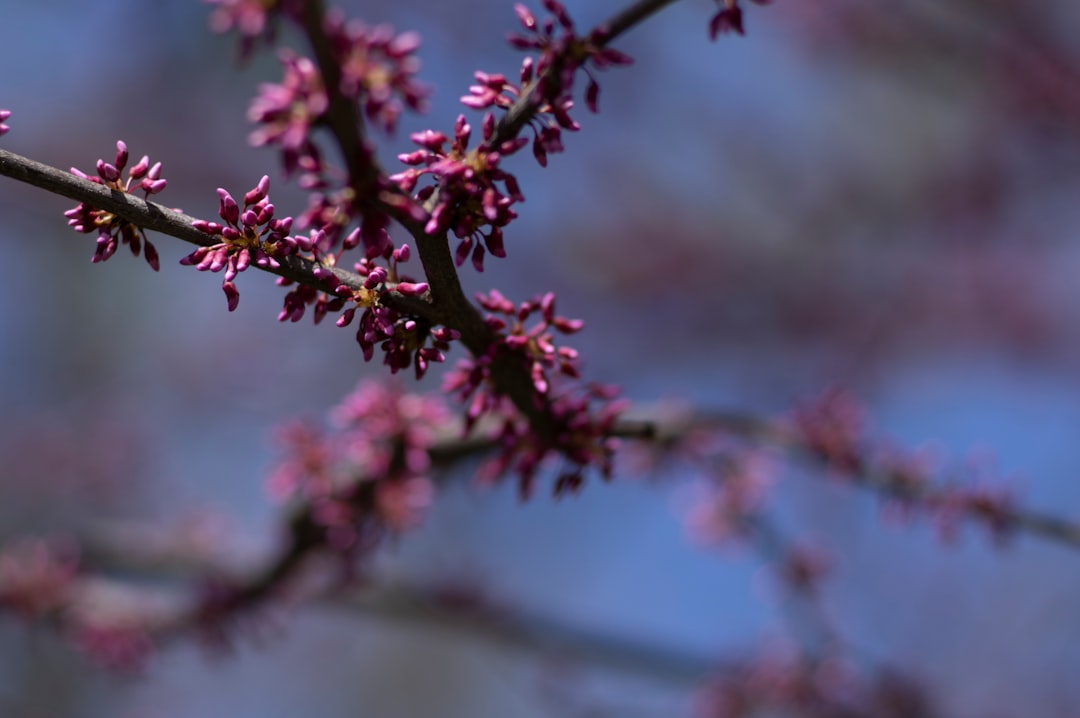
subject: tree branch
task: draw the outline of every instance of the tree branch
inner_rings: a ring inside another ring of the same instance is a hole
[[[0,148],[0,174],[99,209],[106,210],[141,228],[158,232],[198,246],[208,246],[221,241],[191,226],[194,218],[176,210],[81,178],[72,174]],[[314,276],[315,263],[302,257],[290,256],[280,260],[280,268],[250,266],[332,294],[333,289]],[[436,318],[431,304],[418,297],[411,297],[392,291],[382,298],[388,305],[401,312],[418,316],[435,322]],[[352,290],[363,288],[365,277],[338,267],[329,267],[340,282]]]

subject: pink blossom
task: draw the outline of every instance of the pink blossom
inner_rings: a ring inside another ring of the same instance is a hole
[[[136,257],[145,246],[144,258],[155,272],[160,268],[159,257],[155,247],[148,240],[143,229],[109,212],[92,208],[85,203],[81,203],[74,208],[65,212],[69,224],[75,231],[83,233],[98,232],[97,245],[91,262],[97,263],[105,261],[113,255],[121,243],[128,245]],[[150,165],[148,156],[144,156],[128,170],[128,178],[123,180],[122,175],[129,158],[128,148],[123,141],[118,141],[115,163],[108,163],[101,159],[96,162],[97,177],[89,176],[74,167],[70,171],[79,177],[120,192],[129,193],[141,188],[146,198],[165,189],[167,181],[161,177],[162,166],[160,162]]]

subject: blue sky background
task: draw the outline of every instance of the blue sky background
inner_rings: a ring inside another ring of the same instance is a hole
[[[1080,449],[1075,367],[1076,174],[1070,148],[1049,135],[1039,153],[1018,145],[1009,198],[991,219],[995,237],[978,242],[963,227],[909,218],[926,171],[981,151],[970,135],[984,88],[929,71],[924,85],[858,61],[846,64],[804,40],[785,3],[749,8],[749,37],[707,42],[708,2],[679,3],[618,43],[638,64],[602,75],[601,108],[544,171],[523,156],[514,163],[527,198],[507,243],[510,258],[464,278],[470,291],[496,286],[516,300],[554,288],[563,314],[586,319],[588,329],[576,338],[590,377],[618,382],[637,401],[683,396],[703,406],[776,414],[833,383],[851,384],[869,404],[875,428],[909,448],[932,442],[958,463],[984,456],[1037,507],[1073,516]],[[272,537],[276,513],[263,488],[273,427],[297,415],[318,415],[379,366],[365,367],[348,331],[275,322],[282,292],[253,271],[240,277],[241,307],[227,315],[218,279],[178,266],[187,248],[155,236],[163,265],[158,276],[123,251],[103,266],[90,266],[93,240],[66,230],[61,214],[71,203],[5,180],[1,194],[0,422],[13,462],[0,492],[0,536],[70,530],[88,518],[166,519],[212,509],[255,546]],[[929,526],[883,527],[875,499],[794,470],[785,475],[777,504],[784,527],[835,553],[825,604],[843,633],[869,657],[910,670],[937,690],[952,715],[1051,715],[1080,701],[1072,675],[1079,660],[1077,554],[1025,538],[998,552],[976,531],[943,550]],[[278,79],[278,62],[268,55],[237,69],[232,40],[207,33],[205,6],[188,0],[80,2],[54,0],[3,8],[0,106],[14,111],[3,147],[59,167],[89,170],[123,138],[134,155],[163,161],[169,188],[161,200],[204,218],[216,212],[216,186],[242,193],[268,173],[276,206],[299,213],[303,196],[280,180],[274,155],[247,148],[244,112],[258,82]],[[671,484],[640,481],[587,487],[579,499],[518,504],[510,486],[485,494],[451,488],[425,528],[386,550],[385,571],[417,580],[472,576],[501,601],[597,631],[621,634],[693,655],[725,657],[782,633],[781,611],[767,595],[760,562],[748,553],[703,550],[687,541]],[[222,715],[537,716],[569,712],[548,687],[550,660],[507,651],[459,633],[388,623],[339,611],[311,610],[284,619],[280,632],[225,659],[208,659],[189,644],[168,652],[149,675],[135,682],[107,675],[7,617],[0,627],[0,713],[17,717],[110,715],[125,718],[196,718]],[[474,69],[515,73],[519,60],[502,39],[515,22],[509,1],[435,2],[346,3],[350,14],[422,32],[423,79],[436,88],[429,117],[408,118],[382,155],[388,166],[414,129],[451,127]],[[662,715],[687,705],[687,687],[585,669],[567,679],[577,695],[619,715]],[[18,442],[51,435],[60,454],[110,444],[122,477],[72,462],[58,481],[41,454],[18,450]],[[1001,263],[1000,305],[972,289],[988,258]],[[911,278],[911,292],[952,301],[917,311],[884,291]],[[591,26],[617,7],[603,1],[569,3],[579,26]],[[1051,191],[1045,188],[1049,156],[1064,169]],[[1012,321],[1002,313],[1023,302],[1027,313]],[[1000,327],[1031,327],[1032,340]]]

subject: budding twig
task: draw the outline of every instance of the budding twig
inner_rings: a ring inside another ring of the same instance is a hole
[[[133,195],[108,188],[59,169],[0,148],[0,174],[61,196],[111,212],[141,228],[151,230],[200,246],[210,246],[218,240],[194,227],[195,218],[178,211]],[[279,268],[256,266],[256,268],[323,291],[333,290],[315,276],[316,263],[302,257],[289,256],[281,258]],[[421,298],[402,295],[391,291],[383,300],[398,310],[433,320],[434,314],[430,304]],[[341,283],[356,291],[363,287],[365,278],[355,273],[335,266],[327,267]]]

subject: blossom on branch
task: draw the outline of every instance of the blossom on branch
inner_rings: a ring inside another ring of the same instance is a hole
[[[617,399],[618,390],[613,387],[593,384],[556,391],[553,385],[556,376],[579,379],[578,352],[570,347],[555,345],[552,329],[566,335],[583,329],[584,322],[555,315],[555,294],[549,293],[516,306],[495,289],[486,295],[477,295],[477,301],[490,312],[485,320],[501,337],[484,355],[463,360],[445,377],[443,389],[456,395],[466,406],[466,432],[483,417],[490,416],[501,426],[496,439],[501,453],[481,470],[481,482],[491,482],[510,471],[518,474],[523,497],[531,494],[535,476],[546,458],[557,455],[568,461],[555,483],[556,496],[581,489],[586,469],[597,469],[606,478],[610,478],[617,441],[610,434],[616,420],[626,407],[626,403]],[[492,375],[495,362],[521,361],[531,376],[535,404],[547,413],[554,427],[548,435],[540,435],[501,392]],[[528,327],[525,322],[538,314],[537,322]]]
[[[211,236],[222,238],[219,243],[200,247],[181,260],[181,264],[193,266],[200,271],[225,272],[222,286],[227,298],[229,311],[235,310],[239,300],[239,292],[232,280],[253,262],[258,266],[266,268],[279,268],[279,259],[295,254],[301,246],[297,239],[288,236],[293,221],[291,217],[274,219],[274,206],[268,200],[269,178],[264,175],[257,185],[245,195],[243,211],[233,197],[224,188],[218,188],[219,214],[226,224],[196,220],[192,226]]]
[[[416,195],[420,201],[436,200],[424,230],[430,234],[451,230],[462,240],[456,251],[455,260],[459,267],[471,253],[473,266],[481,272],[486,250],[496,257],[506,257],[503,241],[503,228],[518,216],[511,205],[524,200],[516,178],[499,166],[502,159],[520,149],[527,142],[521,139],[508,141],[495,148],[482,144],[470,150],[468,144],[472,129],[463,116],[459,116],[455,124],[454,140],[450,141],[443,133],[429,130],[411,135],[411,139],[423,149],[398,156],[403,163],[423,169],[410,169],[391,177],[405,193],[411,193],[421,176],[430,174],[438,183],[424,187]],[[491,138],[494,128],[494,121],[484,120],[484,141]]]
[[[157,251],[147,238],[143,229],[107,211],[96,209],[83,202],[65,213],[69,226],[81,233],[98,232],[97,245],[92,259],[94,263],[106,261],[113,255],[121,243],[128,245],[137,257],[145,244],[144,258],[154,271],[158,271],[160,266]],[[92,177],[73,167],[70,172],[81,178],[120,192],[129,193],[140,188],[146,198],[165,189],[167,181],[161,177],[161,162],[150,165],[148,156],[144,156],[130,169],[126,180],[121,177],[129,158],[128,148],[123,141],[118,141],[115,162],[111,164],[99,159],[96,165],[98,176]]]
[[[529,126],[533,132],[532,150],[534,157],[542,167],[546,167],[548,153],[554,154],[563,152],[562,130],[577,131],[581,126],[569,116],[569,112],[575,104],[568,93],[554,100],[544,100],[538,104],[529,120]],[[478,84],[470,86],[470,94],[461,98],[461,103],[473,109],[482,109],[493,107],[509,110],[528,90],[534,75],[534,64],[532,56],[523,61],[519,84],[512,83],[503,74],[474,73]],[[493,114],[489,113],[484,116],[485,142],[494,135],[497,128]],[[523,147],[528,141],[517,140]]]
[[[685,519],[687,531],[694,540],[705,545],[716,546],[745,541],[752,532],[754,520],[773,496],[773,488],[778,473],[774,457],[761,450],[734,444],[725,435],[715,432],[697,432],[685,440],[681,455],[692,461],[700,476],[688,492]]]
[[[352,552],[359,547],[361,539],[375,540],[388,532],[398,533],[417,527],[433,498],[434,488],[430,480],[431,464],[429,449],[451,420],[451,414],[440,398],[409,394],[377,382],[363,382],[331,412],[329,428],[310,422],[295,422],[282,429],[278,436],[286,454],[270,476],[269,488],[276,498],[302,501],[325,534],[326,544],[333,550]]]
[[[264,83],[259,86],[259,93],[251,102],[246,116],[258,127],[249,136],[249,142],[253,147],[276,146],[281,150],[284,169],[287,177],[301,169],[305,175],[318,177],[322,172],[323,164],[317,148],[310,138],[311,129],[322,117],[328,108],[328,101],[319,72],[313,61],[287,50],[282,50],[279,57],[284,67],[284,76],[281,83]]]
[[[303,0],[203,0],[207,3],[215,6],[210,15],[209,22],[212,31],[221,34],[236,30],[240,36],[239,52],[241,60],[247,60],[258,41],[262,40],[268,45],[273,43],[276,36],[274,20],[278,13],[294,19],[299,18]]]
[[[391,176],[404,193],[413,193],[421,177],[429,174],[436,182],[417,191],[416,199],[429,205],[430,216],[424,229],[430,234],[451,231],[461,239],[454,257],[459,267],[469,256],[475,269],[482,272],[486,252],[504,258],[503,230],[517,215],[511,205],[525,200],[515,177],[500,166],[501,161],[530,143],[526,138],[501,136],[494,113],[488,111],[481,120],[482,140],[475,148],[468,148],[472,128],[462,115],[456,120],[452,141],[444,133],[430,130],[414,134],[409,138],[422,149],[399,155],[399,160],[413,168]],[[546,165],[548,153],[562,151],[561,130],[575,131],[580,127],[568,114],[574,103],[571,97],[575,72],[583,68],[590,78],[585,101],[595,113],[599,88],[587,65],[599,69],[632,62],[624,53],[604,47],[605,34],[599,30],[579,39],[563,6],[553,0],[545,0],[545,7],[554,15],[540,24],[522,4],[515,8],[528,36],[513,36],[510,43],[518,48],[540,50],[539,61],[527,56],[522,65],[519,84],[512,83],[505,75],[475,72],[476,82],[460,102],[474,110],[494,108],[509,110],[528,95],[536,103],[527,119],[534,132],[533,153],[540,165]],[[539,91],[531,94],[539,82]]]
[[[458,332],[444,327],[434,327],[424,319],[403,315],[382,301],[385,294],[393,290],[405,296],[421,296],[429,291],[428,283],[407,281],[390,282],[397,278],[397,264],[406,260],[409,256],[408,245],[396,250],[389,270],[365,259],[355,265],[357,272],[366,277],[364,286],[350,296],[358,306],[347,309],[336,322],[341,328],[351,324],[358,310],[362,310],[355,338],[362,349],[366,362],[372,358],[376,343],[384,354],[384,363],[391,368],[391,374],[413,365],[418,379],[424,375],[431,362],[442,363],[445,359],[445,352],[449,350],[449,342],[459,338]]]
[[[497,85],[478,74],[481,84],[470,88],[470,95],[462,98],[462,103],[477,110],[494,106],[508,109],[521,97],[530,97],[534,107],[528,122],[534,133],[533,154],[541,166],[547,166],[547,154],[562,152],[561,134],[563,130],[576,131],[581,127],[569,115],[573,105],[572,92],[577,71],[583,70],[588,78],[585,99],[587,107],[595,114],[598,110],[599,84],[591,71],[632,64],[632,57],[606,46],[609,34],[602,26],[582,38],[577,35],[573,22],[563,5],[553,0],[544,0],[543,4],[551,15],[541,22],[522,4],[515,5],[515,12],[524,30],[524,35],[512,34],[507,38],[515,49],[540,51],[537,59],[529,55],[522,61],[518,86],[505,82],[505,78]]]
[[[342,13],[331,11],[325,19],[324,26],[341,70],[340,90],[344,96],[358,103],[367,119],[388,133],[394,132],[399,115],[405,107],[416,112],[427,112],[426,99],[430,93],[429,89],[414,78],[420,68],[420,60],[414,55],[420,45],[420,35],[415,32],[406,32],[396,36],[391,26],[383,24],[371,27],[359,21],[346,22]]]
[[[10,110],[6,110],[0,109],[0,136],[1,136],[8,132],[10,129],[10,127],[4,123],[9,119],[12,114]]]
[[[404,297],[425,297],[431,289],[426,282],[417,282],[399,272],[399,266],[410,259],[411,251],[408,244],[393,250],[386,260],[388,266],[383,266],[370,259],[362,259],[354,265],[355,272],[365,279],[359,288],[344,285],[331,269],[336,265],[337,255],[322,253],[321,248],[327,245],[325,233],[317,229],[307,237],[292,237],[301,251],[310,253],[315,266],[314,277],[327,286],[325,290],[303,284],[295,286],[286,296],[277,320],[297,322],[303,317],[308,306],[314,306],[314,320],[317,324],[329,313],[344,310],[335,323],[340,327],[347,327],[360,314],[356,338],[367,362],[373,358],[376,344],[384,352],[384,363],[394,372],[414,366],[417,378],[422,378],[431,362],[443,362],[450,342],[459,338],[459,332],[443,327],[435,327],[425,319],[400,313],[384,300],[394,294]],[[358,241],[359,228],[346,237],[345,248],[353,248]],[[282,278],[278,280],[278,286],[291,286],[293,280]]]
[[[998,542],[1007,539],[1016,527],[1017,519],[1016,499],[1012,490],[998,480],[992,481],[977,467],[933,466],[926,452],[901,451],[874,439],[867,429],[866,412],[861,403],[848,391],[832,388],[813,401],[801,403],[785,426],[793,446],[803,450],[826,465],[831,474],[841,480],[869,485],[887,497],[886,513],[907,519],[920,514],[935,520],[941,539],[948,542],[954,539],[964,520],[984,525]]]
[[[710,39],[714,40],[721,34],[733,32],[739,35],[745,35],[744,20],[744,14],[739,0],[716,0],[720,8],[709,23],[709,33]],[[755,3],[761,5],[769,4],[772,0],[750,0]]]
[[[698,693],[695,717],[700,718],[752,718],[756,716],[874,717],[891,718],[938,715],[925,691],[909,678],[884,668],[873,670],[852,661],[841,645],[830,645],[819,655],[808,655],[795,645],[775,644],[759,654],[735,661]]]
[[[543,5],[550,15],[542,21],[538,20],[528,8],[519,3],[514,8],[525,34],[512,34],[507,38],[512,46],[520,50],[537,50],[540,54],[535,66],[523,67],[523,86],[531,82],[531,73],[535,71],[541,92],[541,99],[555,107],[563,104],[562,98],[568,97],[572,91],[577,70],[583,69],[589,78],[586,94],[587,104],[596,113],[599,87],[589,68],[600,70],[615,66],[631,64],[633,60],[626,54],[605,46],[609,35],[601,28],[581,37],[577,35],[574,24],[564,6],[555,0],[543,0]],[[557,114],[563,128],[570,124]],[[524,77],[529,72],[528,80]]]
[[[583,487],[587,470],[596,470],[604,480],[611,480],[615,455],[621,442],[611,434],[616,422],[628,405],[626,401],[618,399],[619,389],[610,385],[588,384],[551,397],[547,409],[555,427],[551,437],[540,436],[531,424],[518,413],[504,397],[496,395],[490,404],[490,414],[501,422],[496,438],[498,454],[482,466],[478,473],[479,484],[490,484],[509,473],[515,473],[519,482],[519,494],[524,501],[534,493],[537,474],[547,462],[563,461],[552,488],[555,498],[576,493]]]

